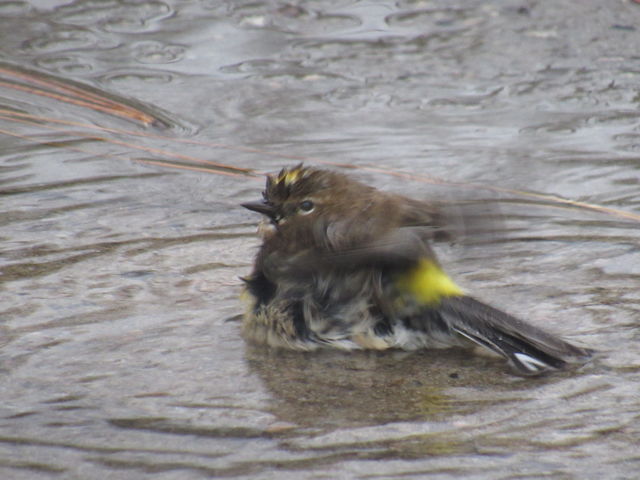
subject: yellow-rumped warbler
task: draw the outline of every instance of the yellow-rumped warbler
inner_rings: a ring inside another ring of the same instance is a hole
[[[336,172],[297,165],[268,176],[262,200],[242,205],[267,217],[261,228],[263,242],[256,259],[253,271],[245,280],[245,294],[252,300],[243,322],[243,333],[248,340],[273,346],[309,351],[321,347],[336,347],[342,349],[377,349],[398,348],[408,350],[469,345],[470,340],[505,357],[519,373],[531,375],[585,361],[591,355],[588,350],[579,348],[465,294],[442,269],[429,244],[439,230],[439,215],[432,205],[395,194],[383,192]]]

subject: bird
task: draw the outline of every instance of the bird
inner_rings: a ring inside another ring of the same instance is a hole
[[[587,362],[593,350],[579,347],[469,295],[447,274],[439,262],[431,244],[446,233],[446,222],[437,205],[398,194],[379,190],[337,171],[298,164],[268,175],[261,200],[243,203],[243,207],[263,215],[259,230],[261,241],[251,273],[244,278],[243,295],[247,306],[242,322],[242,333],[247,341],[272,347],[306,351],[333,347],[342,350],[439,349],[454,347],[480,347],[504,356],[514,373],[529,377]]]

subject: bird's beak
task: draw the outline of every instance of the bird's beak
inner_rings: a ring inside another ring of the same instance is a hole
[[[274,219],[276,215],[276,211],[272,205],[263,200],[258,201],[250,202],[241,204],[243,207],[267,216],[272,219]]]

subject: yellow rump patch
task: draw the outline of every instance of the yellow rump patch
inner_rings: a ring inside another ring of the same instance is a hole
[[[401,292],[410,294],[421,303],[426,304],[438,304],[443,297],[459,296],[464,295],[463,291],[453,281],[434,261],[427,259],[421,259],[418,263],[418,265],[398,278],[397,285]]]

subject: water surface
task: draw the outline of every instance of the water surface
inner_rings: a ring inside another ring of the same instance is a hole
[[[262,479],[313,478],[635,478],[640,468],[640,347],[639,222],[606,213],[541,205],[541,201],[503,192],[507,233],[490,243],[439,245],[438,253],[455,279],[475,295],[598,352],[597,358],[581,370],[528,380],[511,375],[501,361],[456,352],[320,354],[276,353],[245,345],[238,332],[240,276],[248,274],[257,245],[255,216],[237,206],[260,195],[260,179],[167,168],[138,162],[161,157],[160,149],[258,171],[276,171],[294,156],[361,167],[348,173],[377,186],[422,198],[444,194],[417,175],[538,192],[640,214],[639,5],[621,1],[604,8],[595,1],[542,3],[507,1],[301,2],[47,2],[34,0],[0,5],[0,62],[85,84],[156,114],[166,125],[146,127],[93,110],[0,85],[0,108],[81,123],[86,127],[56,124],[56,130],[0,118],[0,312],[0,477],[9,479],[100,478],[180,479],[218,477]],[[140,148],[87,138],[87,125],[152,134],[151,138],[104,131],[99,134]],[[416,174],[412,181],[363,168],[372,166]],[[205,142],[258,149],[266,153],[210,147]]]

